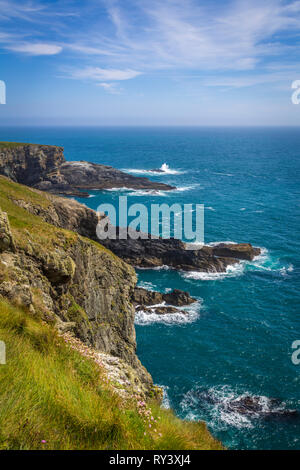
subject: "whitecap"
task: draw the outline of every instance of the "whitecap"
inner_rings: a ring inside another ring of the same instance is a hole
[[[163,390],[163,397],[162,404],[162,408],[169,409],[171,408],[171,405],[169,397],[168,392],[169,387],[165,386],[162,386]]]
[[[220,244],[235,244],[238,242],[232,241],[218,241],[214,242],[206,243],[207,246],[212,246],[212,247],[216,246]]]
[[[215,210],[212,206],[205,206],[205,209],[212,211],[216,211]]]
[[[197,184],[192,185],[186,186],[176,187],[176,189],[170,191],[182,192],[189,191],[194,189],[200,185]]]
[[[169,270],[174,269],[167,265],[160,265],[162,266],[150,267],[144,267],[136,266],[137,269],[142,270],[153,270],[157,271],[164,270]]]
[[[218,175],[222,176],[233,177],[234,175],[235,174],[227,173],[218,172],[214,172],[212,173]]]
[[[137,287],[143,288],[150,291],[155,291],[156,286],[152,283],[149,281],[140,281],[137,285]]]
[[[281,275],[284,277],[288,276],[288,273],[292,272],[294,269],[293,265],[291,264],[287,267],[283,267],[279,270]]]
[[[167,195],[165,191],[159,190],[137,190],[133,189],[132,192],[131,192],[126,195],[131,196],[157,196],[164,197]]]
[[[180,404],[181,408],[186,415],[185,418],[191,420],[202,418],[203,417],[199,414],[204,412],[206,416],[205,418],[209,423],[212,428],[220,430],[228,428],[228,426],[240,429],[245,428],[253,428],[254,426],[250,417],[244,415],[236,411],[229,407],[230,403],[245,396],[254,396],[250,393],[239,394],[233,390],[228,386],[217,387],[217,386],[202,392],[202,390],[194,389],[187,392]],[[268,399],[267,397],[260,397]]]
[[[123,169],[123,171],[125,171],[129,173],[139,174],[158,175],[173,175],[182,174],[186,171],[171,169],[167,163],[163,163],[159,169],[158,170],[154,169],[146,170],[148,169]]]
[[[244,273],[244,261],[236,264],[227,266],[226,271],[224,272],[201,272],[197,271],[185,272],[181,272],[181,275],[186,279],[209,281],[221,280],[226,278],[230,278],[240,276]]]
[[[294,269],[293,265],[291,263],[288,267],[280,265],[280,260],[277,258],[272,258],[268,250],[264,247],[260,247],[261,253],[251,261],[241,260],[235,264],[227,266],[226,271],[224,272],[209,272],[189,271],[191,272],[182,271],[181,275],[186,279],[207,281],[224,280],[222,279],[237,277],[243,275],[247,271],[269,271],[278,272],[282,275],[285,276]],[[214,242],[207,244],[210,246],[215,246],[221,243],[232,244],[236,242]]]

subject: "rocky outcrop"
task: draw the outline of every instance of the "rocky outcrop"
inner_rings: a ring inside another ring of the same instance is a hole
[[[170,305],[175,306],[185,306],[196,302],[196,299],[192,298],[189,293],[181,290],[175,289],[173,291],[166,293],[162,293],[155,291],[151,291],[137,286],[134,290],[132,300],[135,305],[141,305],[146,306],[158,304],[165,302]]]
[[[0,173],[8,177],[14,181],[30,186],[34,186],[37,185],[47,177],[48,173],[59,167],[65,160],[62,147],[43,145],[25,144],[5,145],[5,143],[1,143],[0,150]]]
[[[241,260],[245,260],[252,261],[254,257],[259,255],[261,251],[259,248],[254,248],[251,244],[247,243],[235,244],[229,244],[221,243],[212,247],[212,255],[219,257],[228,257],[237,259]]]
[[[145,268],[157,268],[165,265],[178,270],[188,271],[211,272],[225,272],[227,267],[237,263],[241,260],[253,260],[255,256],[259,255],[261,249],[253,247],[251,244],[221,244],[213,247],[209,246],[204,246],[200,249],[196,249],[190,250],[184,242],[176,239],[165,239],[157,238],[139,239],[135,240],[130,238],[126,240],[116,238],[116,240],[112,239],[102,240],[101,243],[123,259],[128,263],[136,267]]]
[[[204,403],[212,404],[214,405],[227,415],[240,415],[250,419],[277,420],[295,419],[299,420],[300,414],[298,410],[287,408],[285,403],[276,398],[271,398],[264,396],[252,395],[246,394],[224,400],[219,396],[211,393],[211,391],[204,390],[193,390],[188,393],[187,398],[192,407],[196,407],[202,408]]]
[[[24,221],[24,208],[15,207],[13,220],[17,227],[10,227],[7,215],[0,210],[0,233],[4,233],[0,256],[0,295],[21,306],[26,308],[33,314],[41,317],[48,322],[55,323],[60,331],[73,334],[87,345],[103,353],[117,357],[135,371],[133,375],[138,387],[146,393],[152,393],[153,385],[151,377],[136,356],[136,343],[134,323],[135,311],[131,301],[136,281],[135,270],[97,243],[92,242],[72,232],[60,229],[45,223],[39,217],[35,217],[33,226],[20,230],[17,217]]]
[[[162,315],[178,313],[186,315],[187,312],[178,308],[194,303],[197,300],[190,296],[188,292],[183,291],[176,289],[170,292],[166,293],[162,293],[155,291],[151,291],[137,286],[134,290],[132,300],[134,305],[137,312],[140,311],[151,314],[154,313],[158,315]]]
[[[65,162],[55,171],[48,174],[45,184],[49,187],[39,185],[39,189],[54,190],[57,194],[56,186],[64,188],[65,187],[74,188],[83,190],[121,188],[123,187],[135,189],[154,190],[170,190],[175,188],[165,184],[151,181],[144,177],[136,177],[128,174],[109,166],[92,163],[84,161],[78,162]]]
[[[156,268],[166,265],[177,270],[208,272],[225,272],[227,267],[237,263],[241,260],[252,260],[260,254],[260,248],[253,247],[250,243],[234,244],[219,244],[212,246],[204,246],[200,249],[189,250],[184,242],[176,239],[149,238],[145,239],[134,239],[130,237],[126,239],[119,239],[119,228],[116,232],[116,239],[100,240],[101,244],[106,247],[129,264],[135,267],[148,268]],[[96,230],[100,215],[93,210],[75,201],[55,196],[32,189],[31,191],[43,196],[48,202],[46,207],[34,202],[18,198],[13,198],[13,202],[33,214],[42,217],[45,221],[54,225],[74,231],[90,239],[98,241]]]
[[[0,143],[0,174],[7,176],[14,181],[52,193],[56,194],[71,195],[79,197],[85,197],[89,195],[84,190],[98,189],[99,190],[124,187],[133,189],[156,190],[170,190],[175,188],[172,186],[157,182],[153,182],[144,177],[136,177],[125,173],[110,166],[92,163],[84,161],[76,162],[66,162],[62,147],[30,144],[20,144]]]

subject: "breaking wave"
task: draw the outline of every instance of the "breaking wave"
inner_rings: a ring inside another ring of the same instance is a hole
[[[160,168],[156,169],[152,169],[148,170],[144,169],[124,169],[125,172],[136,174],[160,175],[173,175],[182,174],[186,172],[179,170],[171,169],[167,163],[163,163]]]
[[[157,323],[168,325],[188,324],[193,322],[197,320],[201,307],[202,301],[198,299],[198,301],[188,306],[178,308],[178,312],[172,313],[163,314],[159,314],[155,313],[155,308],[164,306],[168,306],[165,302],[156,305],[148,306],[151,310],[151,312],[141,310],[136,312],[135,317],[135,324],[143,326],[152,324]],[[182,313],[183,310],[187,313]]]
[[[236,264],[227,266],[226,271],[224,272],[200,272],[196,271],[186,272],[181,272],[181,275],[186,279],[208,281],[222,280],[228,278],[238,277],[249,271],[271,271],[276,272],[283,276],[288,276],[292,272],[294,268],[292,264],[285,266],[281,264],[279,259],[275,258],[272,258],[267,248],[261,247],[261,253],[251,261],[242,260]],[[210,246],[214,246],[220,243],[234,244],[235,242],[228,241],[226,242],[214,242],[207,244]]]
[[[225,384],[224,386],[218,386],[207,389],[196,387],[185,394],[180,404],[181,409],[184,414],[186,419],[192,420],[199,419],[205,419],[213,429],[220,431],[229,427],[242,428],[254,428],[254,421],[268,416],[279,416],[285,412],[289,413],[285,403],[262,395],[255,395],[249,392],[243,392],[235,390]],[[251,406],[247,408],[246,400],[250,400],[255,406]]]

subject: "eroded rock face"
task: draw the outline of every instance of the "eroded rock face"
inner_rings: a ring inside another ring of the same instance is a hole
[[[25,307],[39,315],[46,321],[56,322],[60,331],[68,331],[78,337],[86,344],[100,351],[120,358],[133,368],[144,389],[151,391],[153,385],[151,377],[136,356],[136,343],[134,323],[135,310],[131,302],[133,292],[136,282],[135,270],[101,246],[77,235],[55,228],[56,239],[52,232],[48,243],[54,243],[52,247],[44,245],[32,232],[24,231],[24,240],[14,239],[14,229],[10,230],[7,215],[0,210],[0,221],[4,221],[5,233],[9,233],[8,242],[4,243],[5,250],[0,253],[0,294],[14,303]],[[46,226],[43,233],[47,233]]]
[[[62,147],[30,144],[23,144],[7,145],[7,148],[3,142],[0,149],[0,174],[8,177],[16,182],[37,188],[41,190],[56,194],[71,195],[79,197],[86,197],[89,195],[83,190],[96,189],[106,189],[123,187],[136,189],[155,190],[168,190],[175,188],[172,186],[157,182],[153,182],[144,177],[137,177],[128,174],[109,166],[82,161],[78,162],[66,162]]]
[[[45,193],[45,197],[49,202],[47,209],[19,200],[12,201],[30,212],[41,217],[46,221],[60,227],[74,231],[86,237],[99,242],[129,264],[135,267],[150,268],[156,268],[166,265],[176,270],[207,272],[225,272],[227,267],[237,263],[241,260],[252,260],[261,252],[260,248],[253,247],[250,243],[236,244],[220,244],[213,246],[204,246],[200,249],[187,250],[185,243],[176,239],[149,238],[136,240],[131,238],[119,239],[119,228],[116,229],[117,238],[113,240],[98,240],[96,230],[99,218],[95,211],[75,201]]]
[[[30,186],[36,185],[45,179],[48,173],[59,167],[65,160],[62,147],[44,145],[24,144],[19,144],[13,147],[1,148],[0,151],[0,173],[8,177],[14,181]]]
[[[124,240],[102,240],[101,243],[127,262],[135,267],[150,268],[160,267],[165,265],[178,270],[188,271],[211,272],[225,272],[227,267],[237,263],[241,260],[252,260],[260,253],[260,249],[254,247],[250,244],[223,244],[212,247],[210,246],[204,246],[200,249],[191,250],[187,249],[185,243],[176,239],[142,239],[134,240],[130,239]]]

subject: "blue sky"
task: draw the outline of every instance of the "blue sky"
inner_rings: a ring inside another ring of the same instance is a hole
[[[300,107],[291,103],[291,83],[300,78],[300,1],[258,0],[94,0],[76,1],[0,0],[0,79],[5,81],[7,89],[7,105],[0,105],[0,124],[53,125],[300,125]]]

